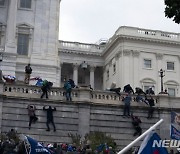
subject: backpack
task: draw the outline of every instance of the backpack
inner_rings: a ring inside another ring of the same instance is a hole
[[[64,88],[67,90],[71,89],[72,87],[70,83],[68,82],[67,81],[64,85]]]
[[[26,73],[31,74],[32,72],[32,70],[30,66],[26,66],[25,71]]]

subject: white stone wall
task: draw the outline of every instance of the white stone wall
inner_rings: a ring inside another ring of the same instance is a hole
[[[29,62],[33,69],[32,76],[39,76],[43,78],[43,79],[47,79],[53,81],[57,85],[59,85],[59,74],[60,74],[59,70],[58,45],[59,19],[59,14],[60,4],[59,6],[60,0],[48,0],[40,1],[32,0],[32,5],[31,9],[20,8],[20,1],[18,0],[14,1],[10,0],[6,2],[4,7],[0,7],[0,22],[6,25],[5,39],[5,43],[1,45],[5,47],[3,62],[2,63],[3,74],[17,75],[16,76],[22,79],[24,75],[24,68]],[[17,54],[17,31],[18,25],[22,25],[20,24],[25,24],[31,27],[31,34],[29,42],[29,52],[27,56],[22,56]],[[12,11],[11,7],[11,1],[13,5],[14,3],[15,5]],[[14,41],[15,44],[8,44]],[[14,25],[13,28],[15,30],[12,30],[12,25]],[[10,14],[11,18],[7,15]],[[11,38],[12,41],[7,39]],[[8,30],[8,26],[9,28],[11,31]]]
[[[179,56],[180,54],[179,49],[180,45],[179,34],[172,34],[178,37],[174,38],[167,37],[167,38],[158,34],[158,36],[153,36],[141,35],[137,32],[138,28],[125,27],[125,31],[121,32],[123,28],[116,31],[116,35],[113,36],[110,40],[110,42],[104,52],[105,67],[104,74],[104,79],[105,77],[104,84],[105,88],[109,88],[114,81],[116,83],[116,87],[121,86],[123,89],[123,86],[129,83],[133,88],[138,87],[144,88],[143,87],[145,80],[151,80],[154,82],[155,90],[156,94],[161,91],[161,87],[159,73],[158,71],[162,68],[165,72],[165,77],[163,78],[164,88],[172,87],[176,89],[176,96],[180,96],[179,92],[180,74],[179,75],[180,69],[179,70],[180,65]],[[152,63],[152,68],[148,69],[144,68],[144,59],[150,59]],[[167,62],[174,62],[175,70],[171,71],[167,70]],[[116,75],[112,73],[113,69],[113,63],[117,63],[117,70]],[[109,70],[109,80],[106,76],[107,74],[107,70]],[[171,36],[168,32],[163,32],[168,34]]]

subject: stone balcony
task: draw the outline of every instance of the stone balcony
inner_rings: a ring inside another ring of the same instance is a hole
[[[116,106],[123,105],[122,98],[126,96],[123,92],[121,96],[119,96],[115,93],[108,91],[104,91],[90,90],[89,88],[83,87],[79,87],[81,88],[76,88],[72,90],[72,99],[74,103],[83,103],[81,102],[95,104],[107,105],[111,105]],[[5,96],[25,98],[28,99],[40,99],[42,92],[40,87],[36,86],[20,84],[9,84],[1,83],[2,91],[1,93]],[[178,102],[179,98],[175,97],[171,97],[167,95],[156,95],[158,96],[153,96],[156,103],[156,107],[161,108],[178,108],[179,103]],[[65,96],[65,92],[64,88],[52,87],[50,91],[48,93],[49,97],[48,101],[56,101],[65,102],[66,100]],[[146,107],[148,106],[144,103],[138,103],[135,101],[136,95],[132,95],[132,106],[137,107]],[[167,101],[171,98],[171,102]]]
[[[104,45],[92,44],[86,43],[74,42],[64,41],[60,40],[59,42],[59,46],[58,46],[60,50],[66,51],[69,50],[77,51],[87,53],[85,52],[92,53],[97,53],[95,54],[100,53],[98,54],[102,53],[102,52],[105,47]]]
[[[115,35],[127,35],[141,37],[151,38],[165,40],[177,41],[180,42],[180,35],[179,33],[167,32],[158,30],[142,29],[144,28],[133,27],[121,26],[123,27],[119,27],[119,28],[115,33]]]
[[[122,118],[124,104],[121,99],[126,95],[122,94],[120,97],[115,93],[108,91],[101,91],[91,90],[85,87],[82,87],[72,90],[72,102],[67,102],[65,98],[65,93],[64,88],[52,87],[49,93],[49,99],[39,99],[42,93],[40,87],[21,84],[8,84],[0,82],[0,132],[6,132],[12,128],[16,129],[18,132],[30,135],[41,142],[50,143],[72,143],[68,133],[79,134],[83,136],[87,133],[94,131],[99,131],[104,132],[112,136],[120,149],[124,147],[136,138],[133,135],[134,131],[131,122],[131,118]],[[131,104],[131,110],[133,114],[139,116],[142,121],[141,125],[144,132],[151,126],[162,118],[165,122],[156,129],[162,138],[169,138],[170,111],[175,111],[179,112],[179,97],[172,97],[165,95],[161,95],[153,96],[156,101],[155,111],[152,119],[147,120],[148,106],[144,103],[137,103],[134,99],[137,95],[132,95],[133,100]],[[57,130],[56,132],[45,132],[46,126],[45,124],[46,120],[46,113],[42,110],[45,105],[55,106],[57,110],[54,114],[54,118]],[[27,105],[30,104],[36,104],[36,114],[39,119],[37,123],[33,124],[31,130],[28,129],[28,122]]]

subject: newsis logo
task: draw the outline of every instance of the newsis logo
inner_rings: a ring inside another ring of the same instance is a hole
[[[162,147],[169,148],[167,147],[173,148],[177,148],[177,149],[180,153],[180,140],[154,140],[153,143],[152,147]]]

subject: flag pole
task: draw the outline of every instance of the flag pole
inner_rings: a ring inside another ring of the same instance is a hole
[[[160,120],[155,124],[152,126],[141,135],[133,141],[119,152],[117,153],[119,154],[123,154],[127,151],[132,147],[133,147],[134,143],[135,144],[143,138],[149,133],[153,130],[163,122],[163,119]]]

